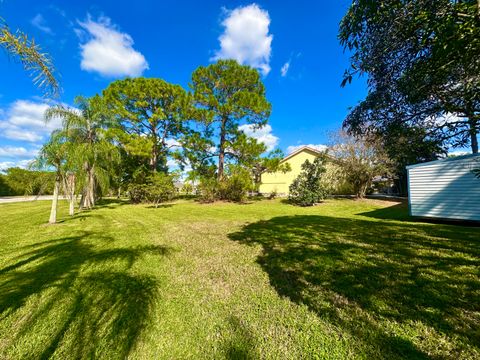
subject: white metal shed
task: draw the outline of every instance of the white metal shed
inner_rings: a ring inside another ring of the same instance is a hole
[[[480,179],[475,177],[472,170],[480,167],[480,154],[473,154],[412,165],[407,167],[408,176],[409,208],[411,216],[443,219],[480,221]]]

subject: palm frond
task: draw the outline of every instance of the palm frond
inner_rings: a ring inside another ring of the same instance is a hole
[[[40,46],[36,44],[33,38],[29,38],[26,34],[18,30],[14,34],[0,18],[0,46],[4,48],[12,56],[18,59],[23,65],[26,71],[30,73],[33,79],[33,83],[44,91],[45,95],[50,96],[58,96],[60,89],[59,84],[55,75],[55,70],[51,59],[49,55],[43,52]]]

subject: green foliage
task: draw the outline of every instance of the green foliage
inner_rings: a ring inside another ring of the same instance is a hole
[[[236,202],[244,202],[249,192],[254,191],[254,185],[249,170],[239,165],[228,164],[225,175],[220,181],[214,177],[202,177],[198,188],[200,195],[201,202],[212,202],[218,200],[222,200]]]
[[[114,178],[119,177],[119,163],[120,157],[118,148],[112,138],[110,130],[114,124],[113,119],[108,110],[105,99],[97,95],[90,98],[79,96],[75,98],[76,109],[71,108],[61,105],[50,107],[45,113],[46,122],[59,117],[62,121],[63,128],[60,135],[64,138],[61,144],[57,144],[60,158],[54,159],[49,148],[45,148],[49,154],[45,153],[50,160],[46,163],[57,168],[61,165],[64,173],[68,171],[75,173],[82,191],[81,207],[89,208],[94,206],[96,199],[103,194],[107,193]],[[52,150],[55,142],[52,136],[53,143],[49,146]]]
[[[226,175],[219,183],[219,199],[224,200],[236,202],[243,202],[246,198],[249,192],[254,190],[254,188],[252,180],[251,175],[248,170],[240,166],[236,165],[229,165],[226,170],[227,170]]]
[[[55,178],[55,173],[48,171],[37,171],[18,168],[9,168],[4,175],[0,174],[0,196],[27,195],[47,195],[53,193],[53,186]]]
[[[302,165],[302,171],[289,187],[289,200],[293,203],[300,206],[311,206],[324,200],[327,194],[327,190],[322,182],[322,178],[326,171],[325,162],[326,164],[326,155],[320,155],[311,163],[308,159]]]
[[[341,23],[339,37],[342,44],[352,52],[351,68],[346,71],[343,84],[350,82],[355,74],[367,74],[369,90],[367,98],[352,110],[345,122],[346,128],[363,133],[370,130],[374,133],[383,132],[389,125],[401,123],[426,129],[428,134],[427,140],[435,139],[442,145],[445,141],[457,146],[464,146],[470,142],[473,152],[478,152],[478,141],[480,102],[479,94],[480,52],[480,23],[479,19],[480,5],[479,1],[421,0],[412,1],[394,0],[383,0],[377,1],[362,0],[353,2]],[[449,114],[456,114],[459,118],[448,121],[440,120]]]
[[[174,140],[178,141],[188,134],[187,121],[194,116],[191,97],[181,86],[168,83],[160,78],[132,78],[118,80],[110,84],[103,93],[111,113],[115,119],[118,126],[122,128],[125,134],[120,134],[117,139],[127,154],[133,154],[142,158],[148,150],[148,165],[152,171],[166,171],[166,165],[167,157],[174,146],[168,142]]]
[[[186,195],[190,195],[193,194],[194,190],[194,186],[189,182],[185,182],[182,187],[181,190],[182,193]]]
[[[0,174],[0,196],[2,196],[13,195],[13,191],[7,183],[6,178],[3,174]]]
[[[238,145],[238,140],[242,133],[238,128],[241,123],[261,127],[266,124],[271,110],[271,104],[266,100],[265,89],[258,71],[248,66],[238,64],[235,60],[219,60],[218,62],[205,67],[201,66],[196,69],[192,75],[192,80],[190,86],[194,94],[194,100],[199,110],[196,117],[205,124],[204,137],[213,141],[218,141],[214,151],[210,151],[210,156],[218,156],[218,179],[223,179],[225,162],[229,159],[236,159],[237,153],[228,150],[233,148],[234,144]]]
[[[23,65],[25,70],[31,74],[34,84],[43,90],[46,95],[50,95],[57,96],[59,92],[59,85],[55,75],[55,71],[50,56],[42,51],[41,47],[31,38],[19,30],[13,34],[4,21],[0,18],[0,46],[6,50],[7,54],[19,60]]]
[[[205,203],[209,203],[213,202],[218,199],[219,186],[217,178],[211,177],[201,177],[199,182],[198,189],[200,197],[200,201]]]
[[[152,203],[156,208],[161,203],[171,200],[176,194],[176,190],[174,184],[174,177],[163,173],[155,173],[147,178],[146,183],[138,184],[133,183],[129,185],[128,190],[130,198],[133,203],[142,203],[140,202]]]

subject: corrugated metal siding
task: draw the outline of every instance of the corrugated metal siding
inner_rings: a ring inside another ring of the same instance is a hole
[[[432,162],[423,166],[418,166],[408,169],[409,186],[410,192],[409,196],[410,210],[412,216],[465,220],[475,220],[480,221],[480,180],[473,175],[472,170],[480,166],[479,157],[473,157],[465,159]]]

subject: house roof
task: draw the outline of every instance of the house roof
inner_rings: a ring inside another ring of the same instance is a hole
[[[480,153],[476,153],[478,154],[471,154],[453,157],[449,157],[437,160],[422,163],[406,166],[406,170],[413,168],[431,165],[435,163],[439,163],[450,162],[468,159],[473,158],[480,157]]]
[[[317,155],[319,155],[323,153],[323,151],[307,146],[302,146],[282,159],[282,163],[283,162],[302,152],[303,151],[308,151],[313,153]]]

